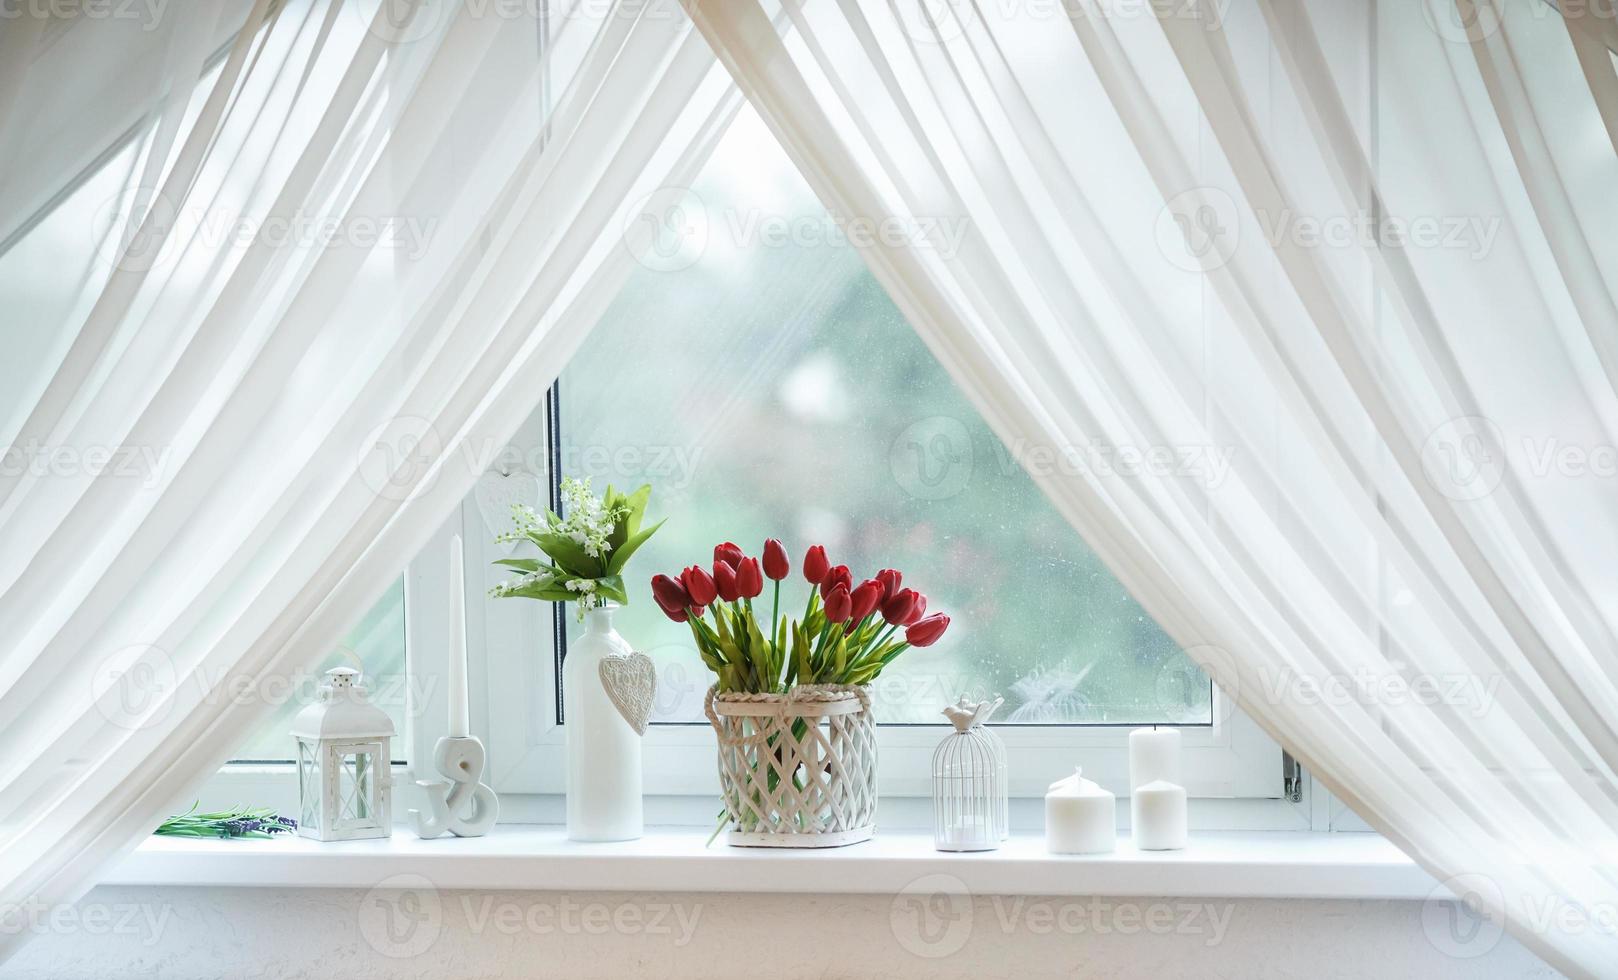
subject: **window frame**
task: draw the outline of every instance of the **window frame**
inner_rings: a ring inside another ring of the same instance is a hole
[[[502,556],[475,505],[462,504],[458,524],[466,547],[468,646],[474,661],[468,672],[482,681],[473,694],[475,725],[489,739],[492,787],[501,794],[557,795],[565,792],[565,726],[559,720],[561,647],[568,616],[554,604],[490,599],[483,593],[504,575],[491,562]],[[1182,729],[1186,786],[1192,797],[1285,801],[1281,747],[1214,687],[1213,725],[1162,726]],[[1014,797],[1043,797],[1050,782],[1081,764],[1087,775],[1122,796],[1127,795],[1127,737],[1138,725],[996,725],[1014,759],[1010,789]],[[717,798],[719,790],[711,729],[706,722],[654,723],[643,738],[644,792],[649,796]],[[930,758],[947,724],[934,725],[878,725],[879,792],[883,798],[931,796]],[[498,456],[502,459],[547,460],[547,472],[534,474],[553,496],[560,450],[559,387],[552,386],[543,405]]]

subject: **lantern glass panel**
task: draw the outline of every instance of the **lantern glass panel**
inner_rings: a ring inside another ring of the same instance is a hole
[[[307,828],[315,829],[321,827],[321,770],[318,750],[313,743],[299,740],[297,744],[298,754],[298,768],[300,779],[300,800],[301,806],[300,825]]]
[[[374,761],[373,751],[366,749],[344,749],[341,758],[339,784],[339,819],[353,823],[368,823],[374,820],[374,809],[372,800]]]

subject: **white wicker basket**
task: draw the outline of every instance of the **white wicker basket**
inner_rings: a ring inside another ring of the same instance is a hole
[[[782,695],[708,692],[704,709],[717,734],[721,791],[730,821],[728,843],[741,846],[830,847],[865,841],[873,835],[877,796],[877,749],[869,697],[865,688],[836,685],[804,685]]]

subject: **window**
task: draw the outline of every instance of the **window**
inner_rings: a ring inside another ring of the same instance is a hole
[[[407,669],[406,608],[403,578],[389,589],[324,660],[299,677],[290,690],[268,693],[278,703],[273,715],[234,754],[238,763],[292,762],[293,740],[288,734],[294,714],[311,702],[328,669],[345,665],[361,671],[368,691],[368,700],[384,709],[394,724],[396,734],[389,754],[396,764],[408,761],[410,705],[420,697],[413,694]]]
[[[962,693],[1006,696],[1000,721],[1029,724],[1212,724],[1211,684],[1110,574],[1020,467],[1017,455],[996,438],[906,322],[754,113],[739,118],[682,204],[693,223],[683,231],[704,246],[689,267],[638,270],[559,381],[562,473],[620,486],[653,484],[653,513],[670,521],[634,558],[632,585],[643,587],[652,574],[707,560],[713,544],[728,537],[756,555],[765,536],[780,535],[799,559],[809,543],[821,543],[860,578],[891,564],[954,621],[943,642],[902,655],[872,689],[881,722],[936,724],[941,707]],[[708,673],[696,656],[686,627],[670,622],[648,601],[620,612],[621,630],[654,650],[663,674],[658,720],[700,722]],[[802,604],[808,586],[797,576],[783,590],[787,602]]]
[[[648,795],[701,795],[715,792],[712,738],[701,711],[708,679],[684,628],[668,622],[645,595],[650,576],[708,560],[714,543],[728,537],[755,554],[768,534],[784,537],[798,562],[807,544],[819,543],[862,575],[892,564],[955,620],[944,642],[903,656],[876,686],[884,796],[925,796],[942,706],[961,694],[1006,696],[1002,730],[1017,753],[1012,792],[1032,796],[1073,765],[1120,790],[1127,777],[1127,729],[1152,721],[1186,726],[1187,774],[1196,796],[1281,797],[1281,751],[1248,720],[1225,705],[1207,678],[1125,591],[1022,471],[1018,454],[997,440],[917,337],[754,113],[745,107],[671,217],[644,269],[638,267],[498,467],[537,504],[563,475],[589,476],[595,487],[653,484],[652,516],[670,520],[631,562],[636,600],[618,616],[620,630],[659,664],[659,696],[645,744]],[[473,604],[473,651],[483,649],[495,788],[504,793],[556,793],[563,790],[557,654],[572,620],[541,603],[492,600]],[[470,498],[462,512],[469,570],[507,555],[490,541],[504,521]],[[808,586],[795,574],[782,594],[802,603]],[[494,569],[469,591],[504,577]]]

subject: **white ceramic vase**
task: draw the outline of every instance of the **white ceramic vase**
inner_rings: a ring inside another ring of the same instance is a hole
[[[600,677],[600,663],[608,657],[629,655],[633,650],[613,627],[614,605],[586,612],[583,634],[570,641],[563,667],[564,719],[568,763],[566,804],[568,838],[577,841],[616,841],[638,839],[643,833],[641,739],[610,700]]]

